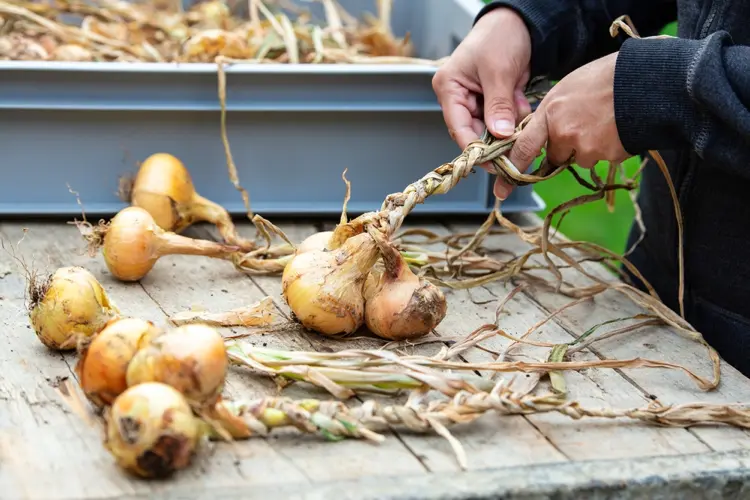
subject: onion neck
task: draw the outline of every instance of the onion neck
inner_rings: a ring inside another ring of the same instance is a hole
[[[370,223],[375,219],[376,213],[372,212],[361,215],[349,222],[338,224],[334,230],[327,247],[330,251],[340,247],[350,238],[365,232],[365,226]]]
[[[175,254],[186,255],[198,255],[216,258],[229,259],[240,249],[236,246],[231,246],[206,240],[189,238],[170,232],[163,232],[154,235],[157,241],[155,247],[155,253],[159,256]]]
[[[387,282],[394,282],[412,279],[419,280],[409,267],[408,264],[397,248],[391,243],[376,229],[370,226],[367,230],[373,239],[380,251],[385,269],[384,273],[384,277]]]
[[[378,248],[372,238],[363,233],[347,240],[340,248],[338,257],[343,258],[345,264],[350,262],[354,264],[351,269],[359,275],[365,275],[373,268],[379,257]]]
[[[216,226],[222,238],[229,244],[238,246],[243,251],[248,252],[258,248],[254,242],[243,238],[237,234],[236,227],[227,211],[220,205],[196,193],[195,193],[184,215],[185,219],[194,220],[201,220],[209,222]]]

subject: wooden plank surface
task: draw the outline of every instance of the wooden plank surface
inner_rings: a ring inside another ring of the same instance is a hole
[[[447,472],[452,477],[461,477],[453,451],[444,438],[395,431],[379,446],[353,440],[330,443],[315,437],[288,433],[240,442],[233,446],[221,443],[169,482],[138,481],[119,470],[101,444],[101,435],[63,407],[53,389],[57,377],[73,377],[74,355],[51,353],[39,343],[29,326],[24,307],[24,280],[11,257],[4,251],[0,255],[0,318],[6,332],[7,347],[0,352],[5,370],[0,380],[0,498],[124,498],[172,492],[240,491],[244,488],[271,491],[275,484],[300,485],[293,490],[304,491],[310,485],[366,478],[416,477]],[[594,419],[576,421],[554,414],[504,417],[488,414],[475,423],[453,429],[469,456],[469,469],[479,470],[559,464],[584,460],[622,459],[750,448],[748,434],[732,428],[673,429]],[[83,254],[83,242],[74,227],[61,223],[3,223],[0,232],[6,243],[20,240],[24,226],[30,231],[21,245],[21,253],[40,270],[49,271],[64,265],[82,265],[94,273],[123,312],[167,326],[167,316],[195,306],[218,312],[252,303],[270,294],[283,314],[289,312],[280,296],[280,277],[244,277],[227,262],[200,257],[173,256],[162,258],[141,283],[123,284],[111,278],[100,255],[92,259]],[[587,370],[565,373],[571,397],[594,407],[628,407],[643,405],[651,393],[667,403],[700,400],[731,402],[750,401],[750,384],[740,374],[723,364],[723,384],[717,391],[702,394],[681,373],[663,370]],[[574,356],[574,360],[632,356],[637,347],[640,355],[685,363],[703,375],[710,376],[704,351],[697,345],[655,327],[634,335],[603,342]],[[495,283],[468,291],[446,290],[450,313],[433,334],[436,340],[459,339],[480,325],[493,322],[498,301],[511,290],[507,284]],[[569,310],[548,323],[530,338],[551,342],[567,342],[592,325],[634,311],[624,298],[615,294]],[[287,334],[254,336],[248,342],[284,349],[307,350],[373,349],[383,347],[384,341],[360,335],[351,340],[333,340],[292,327]],[[556,295],[524,292],[511,301],[500,325],[511,335],[520,335],[561,303]],[[233,367],[226,387],[230,397],[249,398],[278,393],[273,381]],[[295,242],[324,226],[280,224]],[[517,239],[492,235],[485,246],[519,249]],[[440,342],[409,347],[406,352],[433,356],[441,346]],[[537,360],[545,357],[549,349],[524,347],[513,353]],[[329,395],[294,385],[282,392],[293,397]],[[463,355],[466,361],[488,361],[495,355],[474,348]],[[497,336],[481,344],[491,351],[502,352],[509,341]],[[207,226],[198,226],[185,233],[193,237],[216,238],[216,232]],[[418,223],[437,231],[448,232],[444,225]],[[239,227],[245,236],[254,233],[249,223]],[[241,333],[243,328],[221,329],[224,334]],[[475,230],[478,224],[450,228]]]
[[[625,359],[641,357],[681,364],[707,379],[712,379],[712,365],[705,349],[693,341],[677,334],[671,328],[664,326],[649,326],[638,331],[598,342],[588,349],[600,359]],[[665,404],[677,404],[698,401],[721,403],[737,403],[750,401],[750,385],[746,377],[722,360],[721,365],[721,384],[714,391],[702,392],[685,374],[678,370],[636,368],[616,370],[645,397],[656,397]],[[592,327],[612,319],[633,316],[647,311],[616,291],[607,291],[589,301],[563,311],[555,316],[554,323],[576,338]],[[734,428],[694,427],[687,430],[712,449],[724,451],[750,448],[750,435],[745,431]],[[570,298],[538,289],[531,289],[523,294],[549,314],[570,302]],[[512,235],[493,235],[488,237],[484,244],[486,249],[499,249],[521,253],[531,248]],[[563,277],[572,284],[586,285],[592,282],[571,269],[562,269]],[[584,268],[594,275],[610,280],[614,276],[601,266],[594,263],[583,263]],[[539,218],[524,215],[518,218],[517,223],[531,226],[540,224]],[[449,226],[452,231],[475,231],[478,225],[464,224],[454,224]],[[542,257],[536,256],[532,259],[536,264],[547,265]]]

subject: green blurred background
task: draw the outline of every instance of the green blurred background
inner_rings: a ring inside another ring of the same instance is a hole
[[[595,242],[619,253],[624,252],[628,234],[634,217],[634,207],[627,192],[619,190],[616,194],[615,210],[610,214],[604,199],[573,208],[564,218],[559,226],[561,232],[571,239]],[[547,206],[545,210],[537,214],[544,217],[555,207],[580,195],[591,192],[580,185],[569,172],[565,172],[551,179],[535,185],[534,190],[545,202]],[[642,159],[638,157],[633,157],[623,164],[626,175],[630,177],[637,171]],[[595,167],[598,174],[605,179],[608,164],[602,162]],[[670,23],[661,32],[666,34],[676,36],[676,23]],[[590,172],[574,166],[584,179],[590,180]],[[557,224],[560,216],[556,216],[553,222]]]

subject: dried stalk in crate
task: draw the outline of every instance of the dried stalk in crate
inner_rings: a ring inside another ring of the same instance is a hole
[[[23,60],[157,62],[213,62],[220,56],[236,61],[252,63],[359,63],[390,63],[435,64],[440,63],[412,57],[412,46],[408,39],[399,40],[392,33],[389,24],[390,0],[380,2],[381,15],[377,18],[355,19],[333,0],[324,0],[328,27],[311,23],[312,16],[298,5],[279,0],[250,0],[249,19],[238,16],[221,0],[197,1],[186,11],[172,2],[116,2],[112,0],[101,0],[92,4],[71,0],[60,0],[52,4],[29,2],[0,2],[0,14],[5,21],[0,36],[0,59]]]

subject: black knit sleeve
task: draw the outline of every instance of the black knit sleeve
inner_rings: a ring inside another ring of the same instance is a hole
[[[675,20],[677,15],[676,2],[661,0],[495,0],[486,5],[478,14],[475,21],[493,9],[504,7],[513,9],[523,18],[529,30],[532,46],[531,77],[542,76],[557,80],[576,68],[602,56],[617,51],[627,36],[622,34],[615,38],[610,37],[609,29],[613,21],[621,15],[629,15],[640,35],[649,36],[658,32],[668,23]],[[492,47],[487,50],[502,50],[502,47]]]

